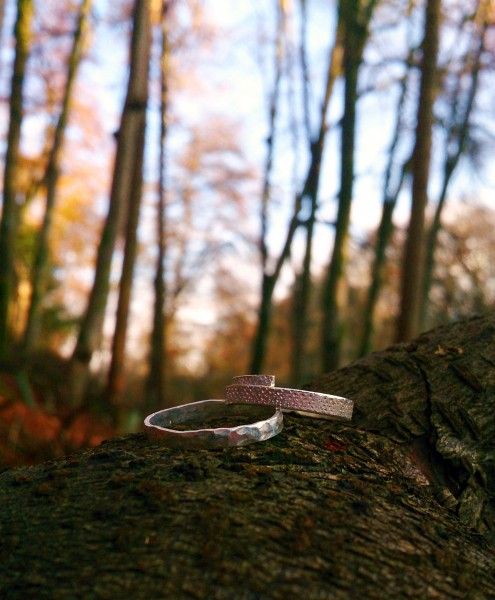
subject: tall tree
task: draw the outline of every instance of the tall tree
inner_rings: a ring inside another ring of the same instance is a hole
[[[258,372],[261,367],[269,326],[271,295],[269,291],[271,281],[268,269],[268,247],[267,243],[268,225],[268,211],[271,192],[271,181],[275,147],[276,123],[279,110],[280,92],[280,85],[283,68],[283,50],[284,22],[285,18],[283,2],[276,0],[276,31],[273,64],[273,84],[269,99],[267,147],[264,166],[260,208],[260,230],[259,247],[261,262],[261,297],[258,312],[258,326],[255,337],[253,351],[251,367],[252,372]]]
[[[123,375],[124,371],[125,349],[134,267],[137,251],[137,234],[142,196],[144,147],[146,123],[146,110],[148,94],[148,79],[151,38],[149,7],[142,15],[142,21],[140,25],[143,31],[142,43],[138,50],[148,61],[143,65],[146,69],[139,79],[142,86],[140,90],[141,105],[139,111],[140,126],[134,149],[135,153],[125,235],[125,242],[123,262],[119,286],[119,293],[112,348],[111,361],[108,379],[107,398],[111,404],[116,405],[120,398],[125,384]]]
[[[282,71],[283,53],[284,24],[285,18],[283,2],[276,0],[276,33],[274,53],[274,63],[273,67],[274,73],[273,87],[269,99],[269,118],[266,154],[263,175],[260,215],[261,232],[260,237],[260,250],[263,272],[266,271],[268,256],[267,241],[268,219],[268,209],[271,192],[271,179],[273,167],[276,131],[276,124],[279,108],[280,86]]]
[[[337,215],[333,248],[324,283],[322,297],[322,309],[323,315],[321,353],[323,371],[334,370],[338,365],[340,354],[341,323],[339,316],[338,298],[344,269],[353,189],[356,106],[358,98],[358,75],[368,34],[369,23],[377,0],[341,0],[339,8],[343,31],[344,54],[343,59],[344,83],[344,111],[341,128],[341,153],[340,186]]]
[[[24,334],[23,344],[25,352],[29,353],[38,334],[41,302],[45,289],[48,256],[49,238],[52,226],[60,168],[61,156],[77,72],[81,61],[84,46],[85,36],[93,0],[82,0],[73,37],[72,47],[68,60],[67,76],[61,108],[55,129],[52,146],[49,155],[44,180],[46,188],[46,205],[41,228],[38,235],[32,274],[32,289],[27,321]]]
[[[166,247],[166,212],[167,208],[166,195],[166,184],[167,128],[169,97],[168,83],[170,62],[169,57],[168,22],[169,18],[170,0],[163,0],[162,6],[161,23],[160,83],[160,138],[157,215],[157,246],[158,250],[154,284],[154,304],[149,365],[149,372],[147,382],[147,397],[150,406],[166,406],[166,290],[165,269]]]
[[[137,250],[137,234],[142,196],[143,178],[143,167],[146,121],[146,111],[148,99],[148,81],[151,40],[150,5],[148,1],[141,1],[141,10],[136,10],[134,17],[135,28],[139,28],[141,33],[139,46],[135,49],[141,56],[143,71],[135,75],[140,86],[138,90],[140,102],[136,117],[138,121],[138,133],[135,139],[131,186],[129,192],[123,263],[119,285],[119,292],[115,326],[112,347],[111,361],[108,378],[107,393],[107,398],[110,404],[117,405],[125,384],[123,375],[124,369],[125,349],[134,267]]]
[[[471,117],[478,89],[482,56],[486,46],[486,33],[488,29],[487,13],[489,6],[489,2],[480,2],[479,16],[481,21],[477,26],[478,38],[476,45],[466,63],[466,72],[460,73],[455,91],[456,97],[452,99],[450,117],[447,126],[445,150],[441,189],[436,205],[434,216],[426,236],[426,246],[421,303],[420,323],[423,328],[426,323],[426,316],[434,266],[434,258],[438,235],[441,225],[441,217],[446,202],[448,189],[453,175],[466,148],[469,136],[470,124]],[[467,77],[470,81],[464,102],[457,97],[461,94],[462,81]]]
[[[397,341],[409,340],[418,330],[420,314],[422,291],[422,276],[424,261],[424,219],[428,196],[433,115],[433,106],[435,97],[436,69],[438,47],[441,0],[427,0],[425,15],[420,89],[417,110],[417,121],[411,169],[412,175],[412,204],[402,264],[400,310],[397,323],[396,336]]]
[[[309,215],[305,223],[306,243],[301,274],[296,280],[293,305],[294,312],[293,321],[293,340],[291,374],[291,378],[295,384],[299,384],[304,374],[305,341],[307,336],[307,316],[310,298],[311,284],[312,245],[318,205],[318,194],[322,161],[326,137],[328,130],[327,117],[328,109],[334,88],[334,84],[342,69],[342,29],[341,22],[337,23],[335,40],[329,52],[328,63],[324,93],[320,113],[320,120],[317,135],[310,137],[311,164],[313,168],[308,175],[307,198],[309,205]],[[301,56],[305,56],[306,52],[301,52]],[[308,95],[306,91],[304,98]]]
[[[12,291],[13,262],[17,211],[16,200],[16,190],[19,161],[19,152],[23,111],[23,93],[26,65],[29,53],[32,29],[33,7],[33,0],[17,0],[17,15],[14,29],[15,41],[15,54],[11,84],[11,92],[9,108],[9,126],[8,130],[3,182],[3,202],[0,228],[0,358],[4,358],[7,353],[9,334],[9,307]]]
[[[382,287],[385,262],[386,250],[393,231],[393,215],[395,207],[409,164],[409,160],[405,160],[401,164],[397,164],[400,160],[398,155],[400,143],[404,130],[404,111],[407,94],[409,77],[413,62],[414,48],[411,48],[405,63],[406,70],[399,84],[400,88],[398,97],[394,130],[388,153],[388,158],[384,176],[382,210],[381,217],[376,236],[370,284],[368,290],[364,314],[363,332],[359,350],[360,357],[369,353],[372,347],[375,311],[380,292]]]
[[[258,311],[257,325],[253,341],[250,372],[257,373],[261,371],[264,362],[271,319],[273,293],[283,267],[290,254],[293,240],[296,232],[301,223],[300,214],[305,199],[313,198],[316,204],[319,176],[326,135],[326,114],[332,91],[334,78],[340,59],[337,44],[335,53],[331,47],[324,96],[322,103],[318,135],[310,142],[310,158],[304,181],[301,190],[297,192],[294,198],[292,213],[282,248],[271,271],[265,270],[262,276],[261,296]],[[308,127],[308,119],[306,118],[306,127]]]
[[[85,314],[82,320],[71,363],[71,400],[74,405],[81,404],[85,392],[89,363],[93,354],[100,342],[108,295],[111,264],[116,240],[124,216],[129,205],[129,197],[135,170],[136,157],[135,151],[139,146],[139,138],[142,134],[143,118],[147,101],[148,57],[149,33],[149,8],[150,0],[136,0],[133,15],[133,27],[130,51],[130,67],[127,92],[117,139],[117,146],[108,213],[104,225],[98,250],[94,280]]]

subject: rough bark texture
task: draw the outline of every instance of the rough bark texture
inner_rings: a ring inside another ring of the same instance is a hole
[[[43,465],[7,471],[0,475],[1,529],[0,588],[5,598],[282,598],[446,598],[495,598],[494,422],[495,380],[495,316],[470,320],[425,334],[413,343],[391,347],[313,382],[313,389],[347,395],[356,401],[355,416],[351,425],[293,415],[287,417],[284,431],[271,441],[238,449],[189,451],[170,449],[139,434],[106,442],[97,449]]]
[[[396,337],[397,341],[407,340],[417,334],[419,327],[422,293],[422,276],[424,265],[424,217],[428,198],[433,112],[433,106],[436,88],[436,66],[439,38],[440,0],[428,0],[426,4],[420,90],[417,111],[416,139],[412,159],[412,203],[402,266],[401,294],[399,318],[397,324]]]
[[[12,287],[14,252],[14,246],[17,218],[17,208],[16,204],[18,157],[21,137],[21,127],[23,115],[23,92],[25,73],[31,39],[31,32],[33,13],[33,5],[32,0],[18,0],[17,5],[17,15],[14,29],[15,41],[15,55],[11,83],[11,92],[9,108],[9,122],[3,179],[3,195],[2,212],[0,224],[0,358],[5,358],[8,352],[9,332],[9,307],[12,295]]]

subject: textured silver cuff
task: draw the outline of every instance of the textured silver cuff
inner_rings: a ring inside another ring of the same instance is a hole
[[[309,416],[330,416],[350,420],[352,417],[353,401],[343,397],[309,391],[287,388],[273,387],[273,384],[256,383],[263,380],[257,378],[271,376],[255,376],[251,383],[246,383],[251,376],[244,376],[233,379],[237,382],[226,387],[225,395],[227,402],[267,405],[280,409],[296,411]]]
[[[255,374],[257,375],[250,374],[248,375],[242,375],[233,377],[233,384],[248,385],[253,385],[273,387],[275,384],[275,376],[271,375],[263,375]]]
[[[163,439],[169,446],[192,447],[219,447],[240,446],[255,442],[267,440],[279,433],[283,427],[283,416],[280,410],[267,407],[254,407],[243,404],[228,403],[224,400],[203,400],[158,411],[146,417],[144,423],[152,437]],[[228,420],[229,416],[242,417],[248,419],[259,419],[252,423],[231,427],[206,428],[183,430],[173,429],[177,425],[186,424],[197,419],[203,420],[213,417]]]

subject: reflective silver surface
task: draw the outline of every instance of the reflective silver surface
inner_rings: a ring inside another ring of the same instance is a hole
[[[267,440],[279,433],[283,427],[283,416],[281,411],[270,407],[256,406],[242,404],[228,403],[224,400],[203,400],[158,411],[146,417],[144,423],[152,437],[161,438],[167,445],[185,447],[219,447],[240,446],[255,442]],[[186,424],[198,419],[203,422],[210,418],[220,418],[228,423],[229,416],[246,419],[249,423],[232,427],[223,427],[191,429],[183,430],[173,429],[176,425]],[[255,422],[249,422],[252,418]]]
[[[237,382],[226,387],[225,397],[228,402],[254,404],[271,406],[281,409],[300,412],[308,416],[330,416],[350,420],[352,417],[353,401],[343,397],[309,391],[287,388],[282,388],[264,385],[251,385]]]

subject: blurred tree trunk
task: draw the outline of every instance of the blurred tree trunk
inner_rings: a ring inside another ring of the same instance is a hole
[[[339,20],[336,29],[336,38],[329,55],[326,81],[321,110],[319,129],[317,137],[310,140],[311,159],[310,164],[312,168],[308,175],[307,196],[310,206],[309,216],[305,224],[306,232],[306,242],[301,275],[297,278],[294,290],[293,313],[293,345],[291,359],[291,378],[294,384],[299,384],[305,375],[304,361],[305,355],[305,343],[308,332],[308,310],[312,283],[311,278],[312,250],[314,228],[318,206],[318,194],[322,160],[326,137],[328,131],[327,114],[336,79],[340,74],[342,66],[342,28]]]
[[[268,271],[267,267],[268,255],[267,239],[268,225],[268,210],[271,193],[271,178],[272,174],[276,132],[276,124],[279,106],[280,88],[280,82],[282,74],[284,22],[285,18],[283,3],[279,0],[275,0],[276,10],[276,33],[274,53],[274,75],[273,86],[270,96],[268,114],[268,128],[267,145],[262,184],[260,211],[260,228],[259,249],[261,261],[261,289],[257,328],[253,344],[251,364],[251,372],[256,373],[262,368],[267,340],[269,333],[271,305],[271,301],[274,288],[276,282]]]
[[[165,273],[166,243],[166,212],[167,208],[166,195],[166,182],[168,98],[169,58],[168,25],[168,13],[170,0],[163,0],[161,22],[160,86],[160,141],[158,187],[157,241],[158,251],[154,285],[154,301],[153,324],[151,337],[150,360],[147,384],[147,405],[152,408],[166,405],[166,286]]]
[[[5,14],[5,0],[0,0],[0,44],[3,40],[3,30]]]
[[[409,77],[413,58],[414,48],[411,48],[406,61],[407,69],[400,83],[399,99],[397,105],[395,126],[388,155],[388,161],[384,178],[382,211],[381,218],[376,237],[371,277],[364,313],[363,335],[360,344],[358,356],[364,356],[372,350],[375,312],[376,306],[382,286],[386,250],[393,231],[393,213],[407,170],[407,161],[398,168],[400,172],[397,176],[397,157],[399,145],[404,129],[404,107],[407,95]]]
[[[85,314],[82,320],[71,363],[70,399],[74,406],[80,405],[84,397],[88,373],[89,363],[94,352],[100,344],[108,295],[111,265],[116,239],[129,204],[129,199],[134,173],[135,153],[143,124],[143,114],[146,109],[147,95],[148,52],[146,48],[149,43],[149,0],[135,0],[130,56],[130,70],[126,97],[117,139],[117,146],[108,214],[105,221],[98,250],[94,280]]]
[[[124,373],[125,347],[133,277],[137,248],[137,236],[142,195],[143,181],[143,167],[146,121],[146,113],[148,98],[148,82],[151,39],[150,7],[147,0],[140,3],[140,9],[135,12],[135,26],[140,32],[140,42],[135,49],[141,58],[143,70],[135,75],[140,86],[138,91],[140,100],[139,107],[135,109],[135,118],[138,125],[136,137],[134,141],[134,159],[129,194],[123,263],[119,287],[119,293],[115,327],[112,345],[111,362],[109,371],[106,397],[110,405],[117,406],[123,391],[125,383]]]
[[[344,51],[343,58],[344,80],[344,112],[342,120],[341,143],[341,163],[340,186],[335,234],[332,254],[323,288],[322,301],[322,310],[323,316],[321,349],[323,371],[333,370],[338,366],[340,355],[341,321],[340,323],[338,301],[344,268],[353,189],[356,106],[358,98],[358,74],[368,33],[369,23],[377,0],[369,0],[364,6],[361,0],[341,0],[339,7],[342,22]]]
[[[3,201],[0,227],[0,358],[5,358],[7,353],[9,338],[9,306],[12,294],[12,284],[15,237],[17,217],[17,180],[17,176],[23,107],[23,91],[26,65],[30,47],[33,12],[33,0],[17,0],[17,16],[14,30],[15,40],[15,54],[11,84],[11,93],[9,107],[9,123],[5,159],[3,185]]]
[[[281,0],[275,0],[277,21],[274,54],[274,75],[273,88],[270,96],[269,109],[268,135],[266,141],[267,147],[263,175],[263,180],[261,197],[260,218],[260,252],[262,264],[262,272],[266,273],[268,256],[267,243],[268,217],[268,210],[271,193],[271,180],[275,147],[276,125],[279,107],[280,93],[280,82],[282,73],[284,25],[285,17],[284,10]]]
[[[67,77],[61,109],[54,133],[54,137],[44,178],[46,189],[46,205],[42,224],[38,235],[32,274],[32,289],[27,321],[23,342],[24,353],[30,353],[39,333],[39,327],[41,303],[45,290],[48,255],[48,242],[52,225],[60,167],[61,155],[77,72],[81,61],[84,45],[86,32],[92,4],[92,0],[82,0],[73,39],[72,48],[68,60],[68,66]]]
[[[447,193],[451,179],[465,150],[469,135],[470,120],[477,92],[481,65],[481,58],[485,48],[485,41],[488,25],[486,14],[488,3],[484,1],[481,5],[483,22],[480,26],[479,42],[472,58],[472,67],[469,75],[471,79],[463,112],[459,115],[459,98],[455,98],[452,104],[452,110],[448,126],[442,184],[433,219],[426,237],[426,253],[424,267],[420,323],[422,328],[425,328],[428,305],[428,299],[431,286],[434,267],[434,257],[438,235],[441,225],[441,217],[447,197]],[[462,73],[459,78],[457,91],[460,95]]]
[[[311,161],[302,191],[295,196],[292,214],[282,249],[279,255],[272,272],[263,275],[261,299],[258,314],[258,321],[253,344],[251,365],[250,370],[251,373],[259,373],[262,368],[265,356],[267,339],[270,324],[273,292],[281,272],[282,268],[290,254],[293,238],[300,223],[299,216],[302,206],[302,200],[307,195],[315,165]]]
[[[418,330],[421,306],[422,288],[422,275],[424,267],[424,219],[428,196],[428,185],[430,166],[433,111],[434,104],[441,0],[427,0],[425,14],[423,48],[420,90],[418,102],[415,144],[412,159],[412,201],[410,218],[404,252],[402,267],[400,310],[397,323],[396,336],[397,341],[409,340]]]

